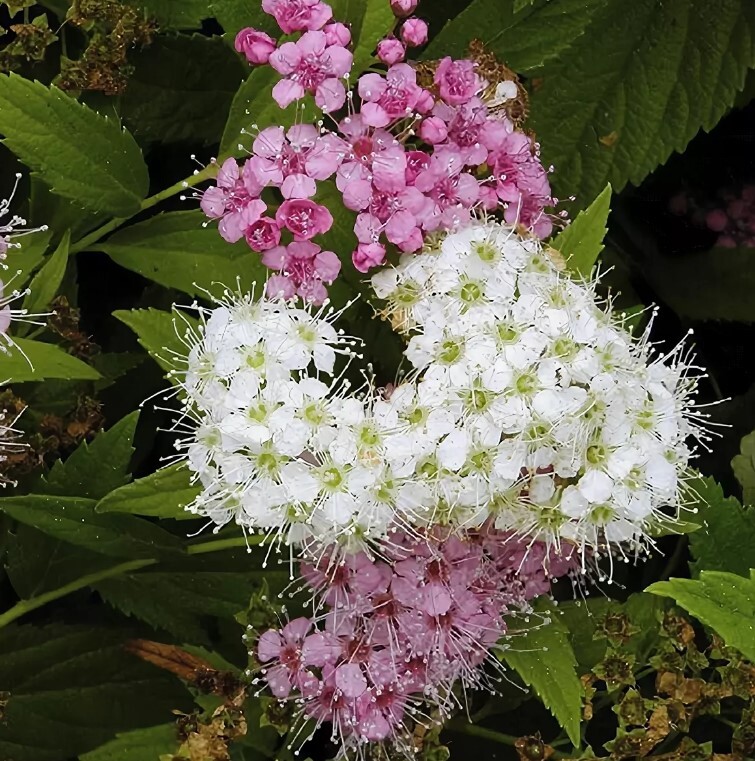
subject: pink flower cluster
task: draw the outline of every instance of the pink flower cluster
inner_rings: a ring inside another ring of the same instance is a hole
[[[707,207],[698,205],[684,193],[679,193],[670,199],[669,206],[671,212],[680,216],[687,215],[695,225],[719,234],[715,245],[726,248],[747,247],[755,248],[755,185],[749,184],[743,186],[738,192],[726,190],[720,193],[720,201]]]
[[[444,58],[437,66],[432,90],[419,85],[415,68],[404,61],[407,49],[427,41],[427,24],[414,15],[418,0],[390,0],[401,38],[391,35],[378,44],[377,54],[387,67],[384,73],[369,72],[358,78],[356,100],[349,98],[349,114],[334,122],[332,131],[301,124],[285,133],[282,127],[265,128],[254,142],[252,155],[241,167],[230,159],[222,165],[216,185],[203,193],[202,208],[209,217],[220,220],[220,234],[230,241],[245,239],[277,273],[268,291],[319,302],[326,296],[325,286],[338,276],[341,265],[333,252],[322,252],[316,244],[300,245],[329,229],[333,217],[313,200],[319,182],[334,176],[345,206],[357,214],[354,232],[358,242],[351,259],[356,269],[364,273],[384,263],[390,250],[406,253],[418,252],[430,234],[462,228],[477,211],[501,211],[509,224],[522,224],[540,237],[549,236],[553,224],[545,209],[553,204],[546,170],[540,162],[536,144],[482,94],[490,90],[473,60]],[[273,15],[284,33],[303,32],[297,40],[279,44],[267,35],[251,28],[239,31],[235,46],[252,64],[269,64],[284,77],[273,87],[273,96],[282,108],[310,93],[325,114],[340,110],[348,99],[343,81],[352,66],[349,29],[333,20],[331,8],[318,0],[264,0],[262,9]],[[284,200],[273,215],[259,196],[265,187],[276,187]],[[496,88],[496,106],[517,95],[516,83],[506,82]],[[287,230],[293,237],[293,244],[280,244]]]
[[[281,629],[264,632],[257,642],[256,655],[266,682],[274,697],[298,701],[304,718],[332,724],[334,737],[345,746],[400,737],[405,718],[415,715],[418,704],[429,699],[442,709],[451,701],[451,687],[459,678],[468,687],[480,686],[484,679],[480,667],[506,632],[505,614],[522,608],[528,600],[549,591],[551,579],[567,574],[575,566],[570,558],[550,555],[543,544],[527,544],[493,529],[459,537],[437,528],[427,537],[413,537],[397,532],[381,552],[384,559],[370,559],[364,552],[348,557],[333,568],[324,560],[319,567],[303,566],[303,576],[326,612],[317,619],[297,618]]]

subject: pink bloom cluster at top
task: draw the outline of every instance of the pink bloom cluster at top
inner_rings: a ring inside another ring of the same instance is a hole
[[[382,550],[383,560],[372,560],[363,553],[350,556],[334,568],[303,566],[303,576],[326,611],[321,624],[306,618],[295,619],[280,630],[265,631],[259,639],[256,654],[271,692],[279,699],[295,699],[302,705],[303,718],[332,723],[334,738],[345,747],[363,742],[395,739],[400,735],[405,715],[412,705],[429,698],[443,708],[457,679],[472,687],[484,682],[480,666],[506,632],[504,615],[550,589],[551,580],[574,570],[571,558],[549,556],[543,544],[527,544],[493,529],[458,537],[436,528],[429,536],[417,539],[398,532]]]
[[[677,215],[688,215],[693,223],[719,234],[715,245],[728,248],[743,247],[755,247],[755,185],[745,185],[737,192],[726,190],[720,193],[720,204],[707,208],[697,205],[683,193],[678,194],[669,201],[669,209]]]
[[[364,273],[384,263],[390,248],[406,254],[419,251],[430,234],[462,228],[476,212],[502,211],[507,223],[523,225],[539,237],[549,236],[553,224],[545,209],[553,204],[547,175],[531,138],[516,128],[500,109],[492,109],[482,96],[489,84],[481,78],[473,61],[444,58],[437,67],[433,92],[419,85],[415,69],[404,61],[407,48],[427,42],[427,24],[414,15],[418,0],[390,0],[399,31],[378,43],[377,55],[388,66],[384,74],[368,72],[357,80],[358,110],[350,99],[349,113],[333,123],[332,132],[301,124],[285,132],[280,126],[263,130],[254,142],[252,155],[241,167],[230,159],[222,165],[216,185],[203,193],[202,208],[209,217],[220,220],[220,234],[230,241],[245,239],[277,273],[268,289],[270,293],[320,302],[327,296],[325,288],[340,272],[340,263],[333,252],[322,252],[316,243],[301,244],[328,230],[333,219],[325,208],[313,202],[318,182],[334,177],[345,206],[357,214],[354,230],[358,244],[351,257],[356,269]],[[265,0],[262,5],[286,34],[301,32],[299,39],[279,44],[265,33],[250,28],[239,31],[235,46],[252,64],[270,64],[283,78],[273,87],[273,96],[282,108],[310,93],[325,114],[340,110],[348,100],[344,80],[352,65],[349,28],[333,20],[331,8],[318,0]],[[273,215],[259,196],[265,187],[277,187],[284,201]],[[510,81],[496,91],[496,99],[516,96],[516,85]],[[294,237],[291,244],[280,243],[287,230]]]

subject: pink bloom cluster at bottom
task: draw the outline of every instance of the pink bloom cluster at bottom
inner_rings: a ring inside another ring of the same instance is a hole
[[[353,555],[331,568],[325,560],[317,566],[305,565],[302,573],[325,612],[315,619],[296,618],[280,630],[268,630],[259,638],[256,654],[271,692],[279,699],[295,699],[302,707],[303,718],[332,724],[334,738],[344,747],[363,742],[398,738],[406,718],[420,702],[430,700],[442,707],[450,703],[452,686],[458,679],[471,688],[485,682],[479,667],[506,633],[505,614],[523,607],[527,601],[550,590],[551,579],[565,575],[577,567],[571,557],[548,552],[544,544],[525,542],[497,530],[485,530],[460,536],[437,529],[427,536],[414,538],[397,532],[381,550],[382,559],[370,559],[364,552]]]

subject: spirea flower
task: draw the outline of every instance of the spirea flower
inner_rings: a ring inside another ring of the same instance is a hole
[[[409,751],[408,733],[414,724],[427,722],[425,707],[429,702],[440,715],[449,715],[458,705],[452,688],[458,681],[466,688],[486,687],[490,680],[480,668],[488,659],[501,669],[492,653],[507,646],[505,616],[526,609],[529,600],[550,590],[551,580],[569,573],[575,565],[571,557],[550,554],[543,543],[528,543],[487,527],[458,536],[443,529],[412,535],[397,531],[382,545],[380,558],[358,553],[332,565],[328,548],[321,550],[319,563],[302,567],[303,578],[312,592],[318,615],[313,619],[297,618],[278,630],[265,631],[257,640],[253,655],[259,663],[263,680],[277,699],[295,701],[302,719],[331,724],[333,737],[343,753],[362,744],[387,740]]]
[[[421,460],[422,487],[432,490],[446,521],[480,523],[491,518],[497,527],[556,543],[564,540],[595,548],[618,542],[642,544],[651,526],[666,515],[671,522],[682,504],[684,479],[691,453],[690,436],[704,437],[691,399],[697,379],[680,346],[665,356],[654,352],[645,334],[637,340],[596,298],[594,284],[574,281],[559,271],[537,240],[495,222],[479,222],[439,240],[435,248],[404,258],[399,266],[378,272],[371,280],[378,296],[387,302],[386,313],[409,334],[406,356],[421,375],[415,391],[399,390],[390,397],[394,407],[403,393],[433,401],[422,414],[443,417],[443,431],[424,446],[420,436],[411,455]]]

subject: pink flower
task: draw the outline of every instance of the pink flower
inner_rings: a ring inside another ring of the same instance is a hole
[[[441,97],[448,104],[454,106],[461,105],[472,99],[480,88],[480,80],[475,71],[475,63],[470,60],[454,60],[449,57],[444,57],[440,63],[435,73],[435,82],[439,89]]]
[[[706,214],[705,221],[709,230],[717,232],[721,232],[726,229],[729,223],[729,219],[727,213],[720,209],[714,209]]]
[[[351,41],[351,32],[347,26],[339,22],[335,22],[327,25],[323,28],[323,31],[326,35],[327,44],[330,46],[339,45],[345,48]]]
[[[268,63],[269,58],[272,52],[276,49],[277,45],[276,41],[265,33],[251,28],[244,28],[239,31],[235,39],[235,48],[239,53],[243,53],[250,63],[259,65]]]
[[[328,294],[323,283],[329,284],[333,282],[340,272],[340,259],[331,251],[321,251],[320,247],[308,241],[292,242],[287,247],[279,246],[263,253],[262,261],[268,267],[281,273],[270,278],[266,288],[267,295],[271,298],[280,297],[288,299],[298,296],[314,304],[322,303]]]
[[[253,143],[253,156],[246,162],[250,172],[261,186],[272,185],[280,187],[285,198],[308,198],[316,193],[316,182],[307,174],[306,159],[317,143],[319,136],[318,130],[312,125],[303,124],[292,127],[285,133],[283,127],[270,127],[261,131]]]
[[[444,142],[448,136],[448,128],[445,122],[438,117],[432,116],[423,120],[420,126],[420,136],[427,144],[434,145]]]
[[[350,71],[353,59],[351,52],[339,45],[328,45],[325,33],[318,31],[308,31],[296,42],[286,42],[270,55],[270,63],[274,69],[286,77],[273,87],[273,96],[280,107],[284,108],[294,101],[300,99],[308,92],[314,94],[317,105],[326,113],[339,109],[345,103],[346,91],[341,79]]]
[[[304,673],[302,663],[302,648],[305,638],[312,627],[312,622],[306,618],[299,618],[290,622],[280,631],[270,630],[263,633],[259,640],[257,648],[257,657],[263,664],[274,660],[277,664],[266,668],[265,676],[269,686],[274,695],[279,698],[288,697],[294,687],[303,681]]]
[[[449,230],[455,229],[470,218],[469,210],[478,201],[480,194],[479,183],[471,174],[459,171],[463,162],[458,153],[451,151],[440,153],[436,151],[427,168],[418,175],[416,185],[432,202],[432,210],[423,221],[422,228],[427,231],[442,229]]]
[[[365,273],[369,272],[373,268],[381,265],[385,262],[386,250],[384,245],[377,243],[360,243],[357,248],[352,254],[352,261],[356,269],[360,272]]]
[[[418,0],[390,0],[391,9],[392,9],[395,16],[402,18],[410,16],[416,9],[418,4]]]
[[[404,23],[401,29],[401,37],[404,43],[410,47],[417,47],[425,44],[428,39],[428,26],[426,22],[418,18],[409,18]]]
[[[304,199],[291,199],[283,202],[276,212],[276,223],[292,232],[296,241],[308,240],[319,234],[327,232],[333,224],[333,218],[327,208],[312,201]]]
[[[284,33],[289,34],[298,31],[317,30],[322,28],[332,17],[332,9],[326,4],[317,0],[262,0],[262,7],[265,12],[273,16]]]
[[[380,41],[377,47],[377,55],[380,60],[390,66],[404,60],[406,53],[406,49],[402,42],[393,37],[391,37]]]
[[[262,252],[273,248],[279,245],[281,237],[281,230],[277,223],[272,219],[268,217],[261,217],[246,229],[245,234],[246,239],[251,249],[257,252]]]
[[[363,103],[361,111],[362,120],[366,125],[376,127],[385,127],[398,119],[405,118],[420,108],[421,99],[425,91],[416,84],[416,73],[412,67],[403,62],[390,67],[385,77],[372,73],[363,75],[359,80],[358,91]]]

